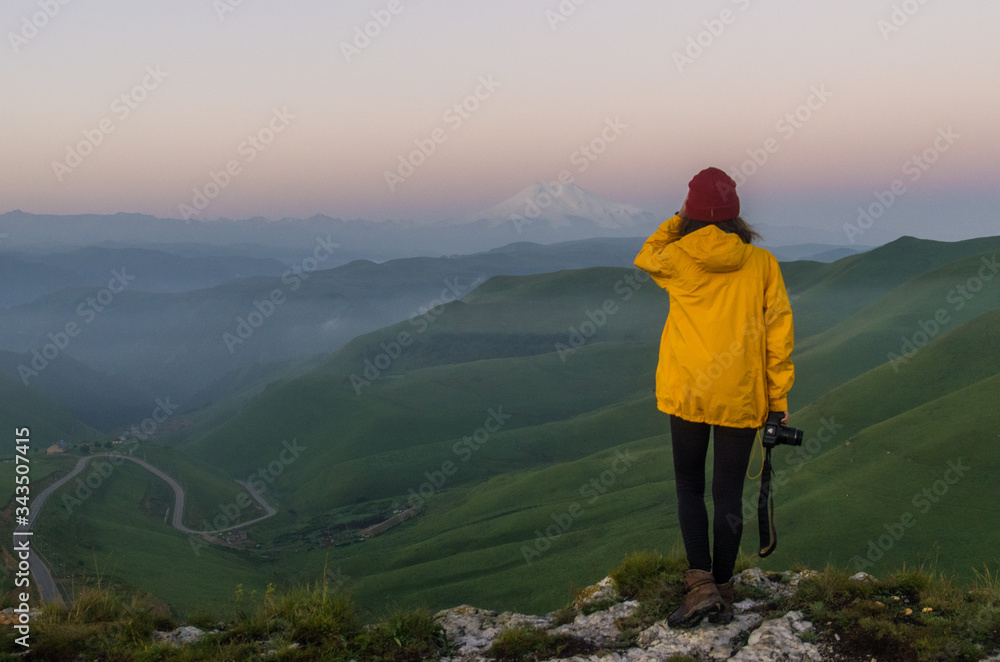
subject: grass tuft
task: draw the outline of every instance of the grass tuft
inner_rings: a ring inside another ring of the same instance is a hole
[[[679,581],[687,563],[676,558],[665,557],[654,551],[639,551],[627,555],[621,565],[610,573],[620,595],[626,599],[644,601],[661,594],[664,583]]]
[[[486,655],[500,662],[527,662],[584,655],[594,652],[594,647],[583,640],[566,634],[554,635],[543,629],[531,626],[518,626],[504,631],[495,639]]]

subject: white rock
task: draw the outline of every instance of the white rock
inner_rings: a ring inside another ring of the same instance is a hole
[[[876,578],[869,574],[864,572],[859,572],[849,578],[851,581],[860,582],[873,582],[877,581]]]
[[[762,589],[775,598],[784,598],[791,597],[801,581],[817,574],[816,572],[807,570],[799,573],[786,572],[781,574],[781,581],[776,581],[759,568],[750,568],[734,576],[734,585],[750,585]]]
[[[631,616],[639,606],[639,601],[628,601],[615,605],[607,610],[588,615],[578,615],[572,623],[563,625],[551,630],[552,634],[566,634],[583,639],[595,645],[601,646],[617,638],[621,632],[615,621]]]
[[[549,618],[505,612],[501,613],[464,605],[439,612],[435,617],[455,646],[457,651],[454,659],[465,660],[476,659],[489,648],[493,641],[502,631],[519,626],[531,626],[546,629],[552,625]]]
[[[689,629],[674,629],[669,627],[665,621],[661,621],[640,633],[637,642],[642,650],[629,651],[630,655],[629,660],[665,660],[673,656],[686,655],[702,659],[725,660],[731,656],[735,641],[744,633],[760,625],[762,618],[759,614],[752,613],[736,616],[729,625],[714,625],[705,620],[697,627]]]
[[[199,641],[206,633],[195,626],[181,626],[170,632],[154,632],[154,640],[174,646],[190,644]]]
[[[812,628],[811,624],[804,620],[801,613],[793,611],[780,618],[767,621],[751,634],[746,645],[730,659],[742,662],[822,662],[818,649],[810,643],[803,642],[796,633],[806,631]],[[804,622],[807,627],[800,627]]]
[[[619,600],[620,597],[616,587],[611,577],[607,577],[596,584],[581,590],[573,605],[576,609],[581,610],[588,605],[605,600]]]

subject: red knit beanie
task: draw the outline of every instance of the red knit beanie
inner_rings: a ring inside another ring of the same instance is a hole
[[[735,181],[719,168],[710,167],[698,173],[689,183],[689,193],[686,200],[686,216],[693,220],[710,223],[716,223],[737,217],[740,213],[740,202],[737,194]]]

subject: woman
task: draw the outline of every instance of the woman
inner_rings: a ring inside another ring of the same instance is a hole
[[[693,627],[707,614],[714,623],[732,621],[732,577],[742,532],[742,490],[756,432],[772,412],[784,412],[783,423],[788,421],[787,395],[794,380],[792,314],[778,262],[768,251],[750,244],[760,237],[741,217],[735,182],[718,168],[707,168],[692,178],[684,205],[648,239],[634,262],[670,294],[670,308],[660,346],[656,383],[658,409],[669,414],[680,526],[690,569],[683,574],[687,593],[683,603],[667,620],[672,627]],[[712,494],[714,507],[713,546],[710,552],[708,516],[704,499],[706,458],[711,427],[714,431]]]

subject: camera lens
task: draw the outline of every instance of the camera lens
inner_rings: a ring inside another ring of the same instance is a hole
[[[787,445],[800,446],[803,440],[803,431],[800,429],[789,427],[782,427],[779,433],[779,439],[778,443]]]

